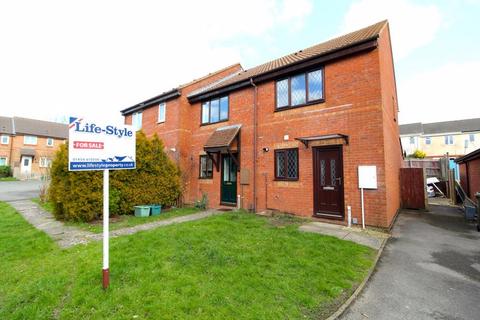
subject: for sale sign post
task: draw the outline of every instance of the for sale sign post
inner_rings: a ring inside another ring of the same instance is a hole
[[[135,169],[135,133],[131,125],[118,125],[101,123],[80,118],[71,117],[69,127],[69,171],[117,169]]]
[[[103,277],[103,288],[106,289],[109,285],[109,170],[131,169],[135,169],[136,165],[135,159],[136,145],[136,137],[135,132],[131,125],[102,123],[82,118],[71,117],[69,123],[69,159],[68,166],[70,171],[103,170],[103,267],[102,271]]]

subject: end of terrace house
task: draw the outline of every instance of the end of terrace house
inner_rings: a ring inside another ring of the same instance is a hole
[[[126,123],[141,129],[149,136],[156,134],[164,141],[166,150],[183,172],[184,202],[193,202],[207,194],[210,207],[237,206],[253,211],[276,210],[302,216],[311,216],[333,223],[346,224],[346,210],[350,206],[353,219],[361,220],[361,202],[358,184],[358,167],[362,165],[376,166],[377,189],[365,191],[365,223],[372,226],[389,227],[397,213],[400,205],[400,191],[399,170],[402,158],[397,119],[398,107],[394,68],[388,21],[383,21],[364,28],[292,53],[247,70],[236,64],[165,92],[121,111]]]

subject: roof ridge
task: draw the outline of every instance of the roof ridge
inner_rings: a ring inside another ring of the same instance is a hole
[[[206,79],[210,77],[218,74],[231,68],[235,66],[240,66],[241,70],[243,70],[243,68],[240,62],[238,62],[233,64],[218,70],[207,74],[197,79],[191,80],[191,81],[184,84],[179,85],[177,88],[180,89]],[[237,72],[234,73],[238,73],[238,70]]]

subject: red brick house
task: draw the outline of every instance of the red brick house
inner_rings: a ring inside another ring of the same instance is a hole
[[[122,111],[126,123],[132,123],[142,128],[147,135],[157,134],[164,140],[166,149],[178,163],[184,175],[184,199],[188,202],[199,200],[204,193],[208,196],[210,208],[231,205],[256,211],[277,210],[303,216],[311,216],[338,223],[346,223],[346,209],[351,207],[353,217],[360,221],[361,212],[358,173],[358,165],[373,165],[377,167],[378,189],[365,191],[365,212],[367,225],[389,227],[399,209],[399,170],[402,158],[397,119],[398,108],[394,69],[388,22],[383,21],[358,31],[336,38],[247,70],[242,70],[240,65],[234,65],[140,103]]]

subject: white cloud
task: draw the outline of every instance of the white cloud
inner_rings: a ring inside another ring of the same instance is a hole
[[[353,3],[346,14],[343,22],[342,33],[352,31],[385,19],[389,20],[392,39],[392,45],[394,53],[396,59],[403,59],[416,49],[427,45],[433,41],[442,24],[442,15],[439,9],[436,5],[432,4],[427,5],[414,3],[408,0],[393,0],[389,1],[381,0],[361,0]]]
[[[267,37],[271,31],[279,27],[293,25],[301,27],[304,19],[312,10],[311,0],[300,0],[293,5],[292,0],[276,1],[272,0],[264,1],[247,0],[234,2],[217,0],[205,1],[77,1],[12,1],[3,3],[0,12],[0,42],[2,46],[0,53],[0,114],[26,116],[52,120],[59,115],[79,114],[88,116],[97,115],[102,118],[119,117],[119,110],[183,83],[241,60],[241,54],[256,55],[250,48],[243,46],[235,47],[221,45],[222,41],[240,37]]]
[[[480,118],[480,104],[478,101],[478,76],[480,73],[480,60],[459,63],[455,62],[449,63],[435,69],[415,74],[413,76],[398,83],[400,115],[400,123],[421,122],[432,122],[471,118]]]

